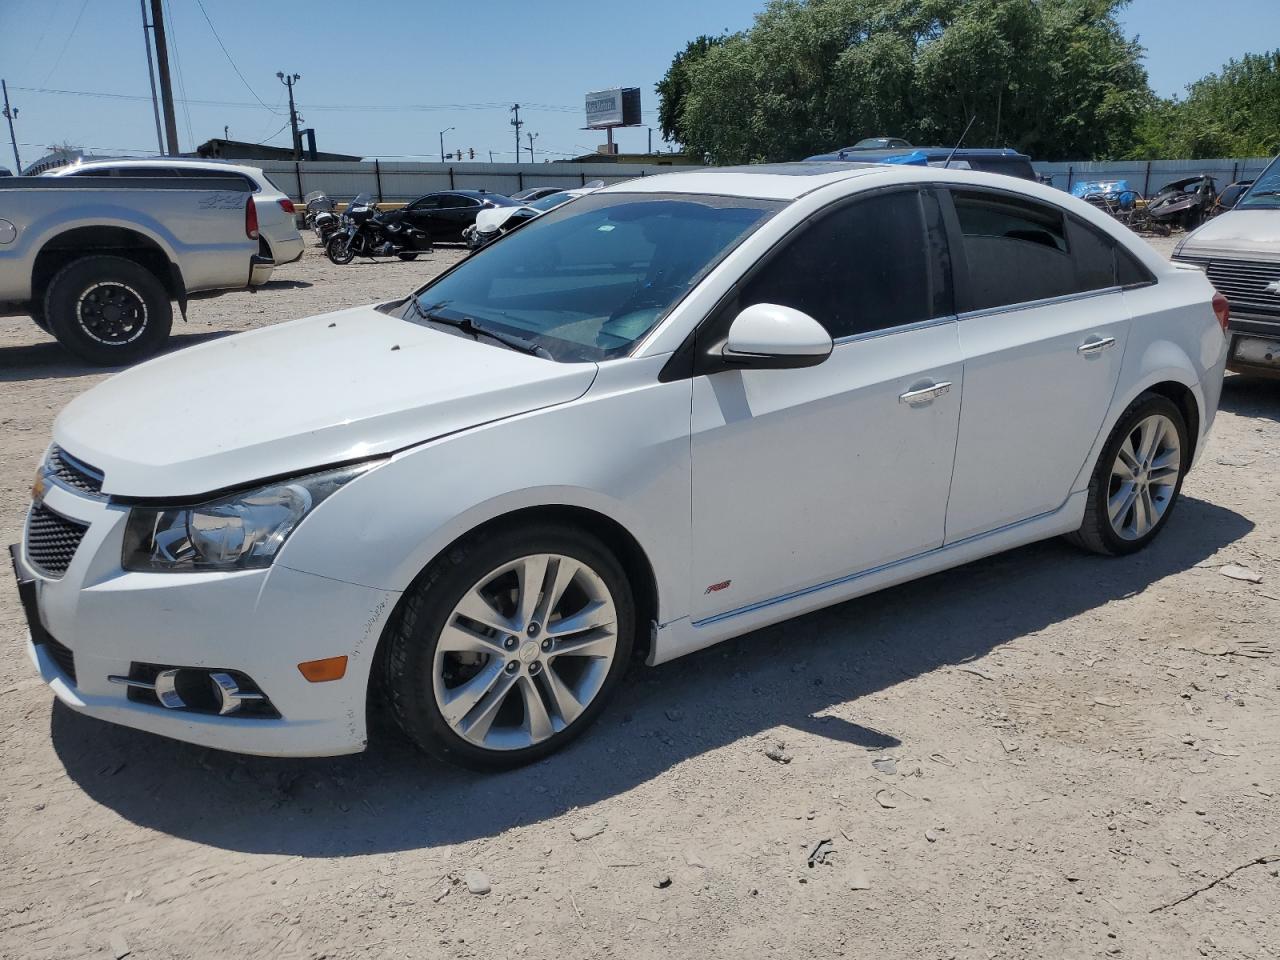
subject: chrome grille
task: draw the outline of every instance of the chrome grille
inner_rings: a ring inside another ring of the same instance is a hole
[[[60,447],[54,446],[49,453],[46,463],[47,470],[65,485],[82,492],[95,495],[102,493],[103,473],[65,453]]]
[[[1280,263],[1270,263],[1258,261],[1212,260],[1206,270],[1208,278],[1217,290],[1225,296],[1232,305],[1251,306],[1280,311],[1280,293],[1266,290],[1269,285],[1280,282]]]
[[[28,560],[41,572],[53,577],[61,577],[66,571],[88,527],[84,524],[65,518],[41,503],[33,505],[28,517],[26,533],[26,545]]]

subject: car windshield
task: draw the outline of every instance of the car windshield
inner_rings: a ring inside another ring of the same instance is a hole
[[[603,360],[625,354],[731,249],[785,204],[777,201],[707,196],[614,193],[588,195],[534,219],[496,244],[483,249],[423,289],[403,315],[410,322],[429,323],[430,314],[455,322],[468,318],[477,326],[515,336],[544,349],[557,361]]]
[[[1280,208],[1280,157],[1277,157],[1259,177],[1237,203],[1235,209],[1248,208]]]

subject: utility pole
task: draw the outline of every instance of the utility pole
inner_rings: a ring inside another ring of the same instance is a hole
[[[529,142],[530,162],[535,163],[534,150],[534,140],[540,136],[540,134],[531,132],[527,134],[527,136]]]
[[[148,73],[156,132],[158,152],[164,154],[164,142],[161,126],[159,102],[157,97],[155,76],[150,37],[148,33],[152,26],[147,22],[146,0],[139,0],[148,68]]]
[[[8,123],[15,164],[14,176],[21,176],[22,170],[13,123],[14,118],[18,115],[18,108],[11,108],[8,97],[5,81],[0,78],[0,89],[3,89],[3,99],[4,103],[3,114]]]
[[[648,138],[648,150],[647,152],[651,155],[653,151],[652,144],[652,128],[647,126]]]
[[[520,163],[520,152],[521,148],[520,139],[520,130],[523,125],[519,118],[519,113],[520,105],[517,103],[512,106],[511,111],[514,115],[514,119],[510,121],[515,130],[515,159],[516,163]]]
[[[296,108],[293,93],[293,84],[301,78],[299,74],[288,75],[282,72],[277,72],[276,76],[288,88],[290,123],[292,132],[293,158],[296,161],[301,159],[301,144],[298,125],[299,119]]]
[[[490,150],[488,151],[489,155],[489,161],[491,164],[494,162],[493,157],[493,152],[494,151]]]
[[[164,117],[168,155],[175,156],[179,153],[179,146],[171,80],[162,5],[163,0],[151,0],[152,26],[155,41],[161,100]]]
[[[445,162],[443,137],[444,133],[449,132],[457,128],[452,126],[439,132],[441,163]]]

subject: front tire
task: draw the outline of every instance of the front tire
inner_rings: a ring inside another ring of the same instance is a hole
[[[169,336],[172,324],[172,308],[167,290],[156,276],[140,264],[118,256],[96,255],[81,258],[66,265],[54,275],[45,293],[43,314],[49,330],[63,346],[88,363],[105,366],[132,364],[156,352]]]
[[[1173,511],[1190,461],[1191,446],[1184,414],[1170,399],[1157,394],[1143,393],[1126,410],[1108,438],[1091,478],[1083,525],[1066,539],[1085,549],[1104,555],[1121,555],[1135,552],[1145,547],[1160,533]]]
[[[325,248],[328,259],[336,265],[345,265],[350,263],[354,257],[352,246],[346,235],[339,235],[331,238],[326,244]]]
[[[636,614],[633,597],[622,565],[600,541],[582,530],[546,525],[533,525],[482,533],[459,542],[433,563],[406,595],[389,628],[385,686],[391,709],[405,733],[423,750],[439,759],[475,769],[509,769],[544,758],[580,735],[604,707],[626,669],[634,642]]]
[[[398,258],[402,261],[407,261],[405,262],[416,260],[418,253],[414,251],[403,251],[397,254]]]

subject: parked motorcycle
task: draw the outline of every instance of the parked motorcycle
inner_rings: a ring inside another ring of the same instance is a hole
[[[336,203],[321,191],[314,191],[306,195],[304,222],[307,227],[312,230],[322,245],[326,245],[330,236],[339,228],[341,220],[336,210]]]
[[[345,265],[357,256],[372,258],[395,256],[404,261],[414,260],[419,253],[430,250],[432,246],[429,234],[410,223],[401,211],[379,212],[372,194],[364,193],[355,198],[343,213],[340,226],[325,243],[326,254],[333,264]]]

